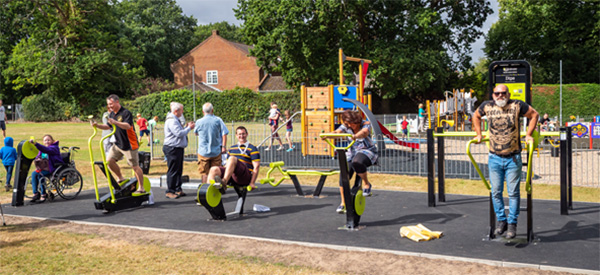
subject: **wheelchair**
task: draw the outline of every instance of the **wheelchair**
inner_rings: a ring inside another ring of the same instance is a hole
[[[66,200],[75,199],[81,191],[83,184],[82,176],[76,168],[73,153],[80,149],[79,147],[61,147],[61,156],[63,163],[55,167],[55,171],[50,175],[41,177],[39,184],[43,184],[48,194],[48,199],[51,201],[58,196]],[[26,180],[25,193],[25,197],[32,199],[34,194],[31,183],[31,175],[30,173]]]

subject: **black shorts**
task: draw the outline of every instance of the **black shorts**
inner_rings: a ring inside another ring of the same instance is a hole
[[[140,130],[140,137],[143,137],[145,133],[148,137],[150,135],[150,131],[146,129],[147,130]]]
[[[5,121],[0,121],[0,127],[3,131],[6,130],[6,126]]]

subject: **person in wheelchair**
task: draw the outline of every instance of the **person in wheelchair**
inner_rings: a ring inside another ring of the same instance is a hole
[[[51,175],[60,164],[64,164],[60,151],[59,145],[59,141],[55,141],[51,135],[47,134],[43,138],[43,145],[36,142],[32,139],[29,142],[35,145],[39,152],[34,161],[36,169],[31,175],[32,188],[34,195],[30,202],[34,203],[37,202],[41,203],[46,201],[48,195],[46,191],[46,187],[44,184],[40,184],[40,179]]]

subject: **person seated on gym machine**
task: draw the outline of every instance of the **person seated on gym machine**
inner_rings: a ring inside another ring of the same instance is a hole
[[[363,196],[371,196],[371,190],[372,186],[367,177],[367,168],[375,164],[378,158],[378,151],[374,141],[370,138],[371,126],[370,122],[363,120],[361,115],[358,112],[350,110],[346,110],[341,116],[343,123],[332,133],[345,133],[352,134],[351,139],[356,141],[346,153],[348,164],[348,176],[350,181],[355,171],[362,180]],[[341,177],[339,182],[341,198],[341,203],[336,210],[337,213],[343,214],[345,211],[345,205]]]
[[[224,191],[227,189],[227,184],[238,187],[242,187],[250,185],[252,189],[256,188],[255,182],[259,173],[260,163],[260,154],[258,149],[247,141],[248,131],[244,126],[239,126],[236,130],[237,143],[229,148],[229,157],[226,162],[225,167],[215,166],[211,167],[207,176],[208,182],[213,179],[215,182],[215,187]]]
[[[36,142],[32,139],[28,141],[36,146],[35,147],[40,151],[34,160],[36,168],[31,174],[31,182],[34,195],[30,202],[33,203],[41,203],[45,202],[48,196],[45,185],[40,183],[40,179],[43,177],[52,175],[58,165],[64,163],[61,157],[59,145],[59,141],[55,141],[51,135],[47,134],[43,136],[43,145]]]

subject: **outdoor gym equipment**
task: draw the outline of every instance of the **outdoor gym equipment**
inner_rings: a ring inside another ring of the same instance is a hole
[[[243,216],[243,209],[247,192],[252,188],[249,186],[245,187],[233,186],[238,196],[236,206],[234,212],[226,213],[224,207],[222,200],[222,190],[214,187],[215,181],[210,179],[209,183],[202,183],[199,187],[197,193],[197,201],[209,212],[213,219],[222,221],[227,220],[228,216],[236,215]],[[223,182],[224,185],[228,183]]]
[[[269,164],[270,168],[267,172],[266,178],[260,180],[260,184],[264,184],[269,183],[271,186],[276,187],[284,180],[291,179],[297,192],[298,196],[307,197],[319,197],[327,177],[328,176],[338,174],[341,172],[331,169],[313,169],[309,170],[303,169],[281,169],[285,165],[283,161],[279,161],[277,162],[273,162]],[[303,191],[301,187],[300,183],[297,177],[299,175],[313,175],[320,176],[319,181],[312,195],[306,195]],[[278,180],[272,177],[271,176],[272,172],[277,169],[283,176]]]
[[[72,153],[78,150],[78,147],[62,147],[61,149],[67,151],[61,153],[61,157],[64,163],[56,165],[54,172],[47,176],[41,177],[40,184],[44,184],[51,200],[57,195],[67,200],[75,198],[80,192],[82,188],[83,182],[82,176],[76,168]],[[12,206],[20,206],[24,205],[24,197],[26,197],[26,190],[31,182],[31,177],[29,173],[30,168],[33,161],[39,152],[33,143],[29,142],[33,137],[28,140],[22,140],[17,147],[17,159],[15,167],[15,188],[13,192]]]
[[[97,210],[103,210],[107,213],[139,206],[143,203],[149,201],[151,194],[150,195],[151,185],[147,177],[143,177],[144,188],[147,192],[142,194],[133,193],[137,188],[138,181],[135,176],[120,183],[115,180],[109,170],[106,159],[106,155],[103,144],[104,140],[111,137],[116,132],[116,126],[112,125],[112,132],[101,139],[99,143],[102,160],[100,161],[94,161],[92,142],[97,133],[97,127],[93,127],[94,131],[88,142],[96,198],[94,205]],[[98,166],[108,180],[109,192],[103,196],[100,196],[95,168],[95,166]],[[93,121],[93,116],[89,116],[90,121]]]
[[[361,229],[365,226],[359,226],[360,219],[365,209],[366,200],[363,195],[361,183],[361,178],[357,175],[355,175],[356,178],[354,186],[350,189],[350,182],[348,170],[348,164],[345,152],[354,144],[355,140],[353,140],[345,147],[338,147],[331,142],[330,138],[344,138],[351,137],[351,134],[341,133],[326,133],[319,136],[326,139],[324,140],[337,152],[340,168],[340,178],[342,185],[344,200],[346,208],[346,225],[337,229],[343,229],[352,231]]]
[[[527,141],[527,148],[528,156],[526,180],[527,204],[527,243],[534,241],[533,227],[532,206],[532,187],[531,183],[532,171],[532,163],[533,151],[537,146],[539,142],[539,134],[536,130],[533,135],[534,140],[533,143]],[[490,201],[489,206],[489,225],[488,240],[496,238],[494,231],[496,219],[492,201],[493,200],[491,188],[473,157],[470,150],[472,142],[473,143],[477,141],[473,139],[467,143],[466,151],[468,156],[487,189],[490,191],[489,194]],[[488,137],[481,140],[484,141],[489,141]]]

